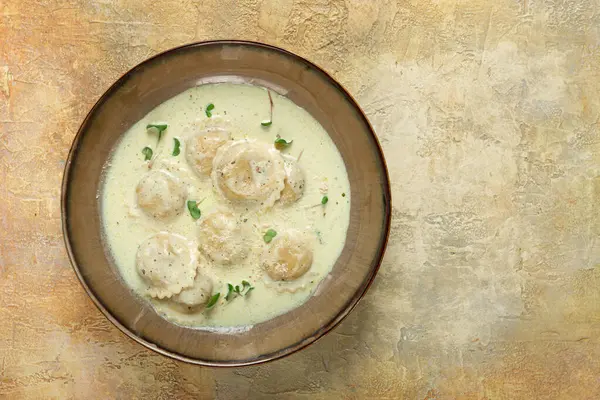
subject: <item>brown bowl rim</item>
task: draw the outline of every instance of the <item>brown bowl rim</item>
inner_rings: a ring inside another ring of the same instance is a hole
[[[239,367],[265,363],[288,356],[314,343],[341,323],[355,307],[360,299],[366,294],[380,268],[387,246],[390,234],[392,201],[389,174],[382,148],[373,128],[365,114],[357,102],[348,91],[327,72],[316,64],[294,53],[276,46],[255,41],[241,40],[211,40],[190,43],[165,50],[139,63],[120,76],[101,96],[90,110],[81,124],[74,138],[66,160],[61,187],[61,222],[64,241],[70,263],[76,275],[87,294],[96,306],[112,324],[127,336],[143,346],[160,354],[176,360],[192,364],[211,367]],[[376,261],[371,270],[367,282],[349,300],[347,304],[337,315],[309,337],[301,341],[273,353],[262,355],[254,359],[240,362],[217,362],[192,358],[161,348],[154,344],[137,336],[114,317],[97,298],[83,277],[76,261],[71,247],[67,223],[66,203],[71,170],[72,161],[79,149],[79,142],[84,133],[84,129],[91,117],[102,104],[139,68],[165,55],[191,48],[208,46],[237,45],[262,48],[281,53],[298,61],[323,74],[344,96],[358,112],[375,144],[382,167],[385,180],[383,189],[384,195],[384,208],[385,214],[384,235],[380,244]]]

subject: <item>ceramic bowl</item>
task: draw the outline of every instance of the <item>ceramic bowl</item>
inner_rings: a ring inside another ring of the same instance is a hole
[[[84,120],[75,138],[66,164],[62,187],[62,223],[66,245],[72,265],[85,290],[105,316],[128,336],[150,349],[182,361],[211,366],[237,366],[255,364],[283,357],[305,347],[334,328],[352,309],[365,293],[377,272],[386,246],[390,226],[391,198],[389,180],[382,151],[368,120],[348,92],[327,73],[307,60],[282,49],[259,43],[236,41],[214,41],[187,45],[164,52],[141,63],[125,74],[104,93]],[[343,252],[316,294],[300,307],[266,322],[258,324],[248,331],[233,334],[215,333],[177,325],[161,317],[150,304],[125,285],[103,243],[99,193],[104,165],[120,137],[131,126],[159,104],[196,84],[233,77],[256,85],[278,87],[287,93],[288,98],[309,112],[326,130],[342,155],[349,177],[351,192],[350,223]]]

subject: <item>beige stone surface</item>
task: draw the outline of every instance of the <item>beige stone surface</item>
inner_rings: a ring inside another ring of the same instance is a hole
[[[0,2],[0,398],[56,398],[383,399],[600,399],[600,5],[599,1],[475,0],[399,1],[337,0],[4,0]],[[220,38],[252,39],[282,46],[323,66],[357,98],[376,129],[389,163],[394,199],[392,231],[383,267],[368,295],[337,329],[309,348],[285,359],[256,367],[217,370],[186,365],[152,353],[125,337],[102,316],[85,294],[69,264],[61,237],[59,197],[64,161],[77,128],[94,102],[124,71],[157,52],[188,42]]]

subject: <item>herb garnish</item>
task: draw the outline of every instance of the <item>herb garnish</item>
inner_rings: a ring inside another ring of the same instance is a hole
[[[346,195],[346,193],[342,193],[342,197],[345,197]]]
[[[189,211],[192,218],[196,220],[200,218],[201,214],[201,212],[196,201],[192,200],[188,200],[187,203],[187,207]]]
[[[180,141],[176,138],[174,138],[174,148],[172,154],[174,156],[178,156],[180,153]]]
[[[240,296],[245,296],[249,294],[254,288],[248,281],[242,279],[242,288],[238,285],[234,286],[230,283],[227,284],[228,288],[228,292],[225,298],[228,301],[235,299],[235,297]]]
[[[156,130],[158,133],[158,140],[159,142],[161,138],[163,133],[168,127],[168,125],[166,124],[148,124],[146,127],[147,130],[151,130],[149,129]]]
[[[242,291],[246,290],[244,295],[246,295],[255,288],[248,282],[244,280],[242,280],[242,283],[243,287]],[[246,289],[247,287],[247,291]]]
[[[282,150],[290,146],[293,142],[293,140],[289,141],[289,142],[282,138],[277,138],[274,142],[274,147],[279,150]]]
[[[153,150],[149,147],[144,147],[142,151],[142,153],[144,156],[144,161],[152,160],[151,159],[153,154]]]
[[[209,103],[206,107],[206,108],[205,112],[207,117],[210,118],[212,117],[212,111],[215,107],[213,103]]]
[[[273,116],[273,102],[271,94],[269,89],[267,89],[267,91],[269,99],[270,106],[269,113],[269,119],[263,120],[261,123],[261,125],[267,127],[271,125],[272,124]]]
[[[229,301],[233,296],[234,288],[232,284],[228,283],[228,292],[226,296],[225,295],[225,300]]]
[[[220,296],[220,294],[219,292],[210,297],[210,298],[206,305],[205,309],[210,309],[215,306]]]
[[[270,243],[277,234],[276,230],[270,229],[264,234],[263,238],[265,242],[266,243]]]
[[[327,205],[328,199],[328,195],[327,197],[326,195],[322,197],[321,204],[325,205],[326,203]]]

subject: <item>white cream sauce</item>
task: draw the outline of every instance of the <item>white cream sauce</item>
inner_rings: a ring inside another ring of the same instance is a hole
[[[105,242],[126,284],[137,293],[150,301],[161,315],[174,322],[201,328],[248,326],[271,319],[303,304],[315,291],[319,283],[327,276],[343,249],[349,222],[350,200],[350,186],[343,161],[337,149],[322,126],[304,110],[285,97],[271,92],[274,105],[272,126],[262,126],[261,121],[270,119],[270,106],[267,90],[257,86],[227,83],[201,85],[190,89],[161,104],[130,128],[117,145],[107,165],[101,199]],[[214,308],[186,314],[166,300],[157,300],[146,296],[147,285],[138,274],[135,263],[138,246],[151,235],[164,231],[180,235],[198,245],[198,221],[194,220],[185,206],[176,217],[165,222],[148,216],[137,206],[135,189],[141,179],[149,170],[149,163],[140,152],[147,146],[153,149],[152,170],[167,170],[181,180],[187,188],[187,199],[200,202],[199,208],[204,216],[217,209],[229,210],[241,218],[250,234],[247,244],[250,255],[239,264],[219,265],[206,260],[203,270],[213,280],[213,293],[222,293]],[[185,138],[193,133],[189,126],[207,119],[206,105],[213,103],[212,120],[225,122],[230,128],[234,140],[249,139],[272,145],[277,135],[294,143],[281,153],[296,158],[301,155],[298,163],[307,178],[304,193],[299,200],[286,207],[277,202],[272,209],[259,212],[231,207],[214,189],[210,176],[202,177],[194,173],[186,161]],[[284,282],[272,281],[261,268],[261,255],[266,246],[262,236],[270,228],[281,234],[290,229],[304,231],[311,240],[313,248],[313,262],[308,272],[294,281]],[[243,279],[255,286],[250,294],[226,302],[227,284],[240,285]],[[145,125],[164,121],[168,126],[158,145],[156,132],[148,131]],[[173,157],[174,137],[180,140],[180,154]],[[327,205],[320,204],[325,194],[328,198]]]

